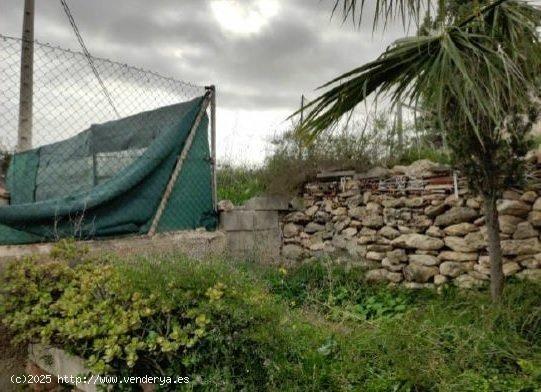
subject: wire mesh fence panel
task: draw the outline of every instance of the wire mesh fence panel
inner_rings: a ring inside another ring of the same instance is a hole
[[[71,236],[90,238],[95,236],[147,232],[168,185],[173,186],[159,227],[162,231],[212,226],[213,215],[212,182],[207,109],[211,90],[106,59],[88,58],[84,54],[34,42],[32,150],[17,151],[18,132],[21,39],[0,36],[0,149],[8,164],[2,165],[5,185],[10,195],[9,205],[0,207],[0,243],[32,242]],[[170,185],[172,172],[180,155],[187,148],[183,171],[176,183]],[[99,78],[92,71],[90,60],[96,68]],[[187,145],[192,133],[194,142]],[[196,123],[198,116],[203,119]]]

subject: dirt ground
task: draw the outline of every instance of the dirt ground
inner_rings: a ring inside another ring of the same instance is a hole
[[[17,374],[23,374],[25,370],[26,352],[25,347],[20,347],[14,346],[10,343],[11,337],[4,328],[0,324],[0,391],[5,392],[20,391],[24,390],[24,386],[18,386],[11,383],[11,376]]]

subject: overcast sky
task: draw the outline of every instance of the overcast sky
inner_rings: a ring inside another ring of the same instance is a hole
[[[299,107],[301,93],[315,98],[315,88],[332,77],[377,57],[391,41],[405,34],[401,26],[389,26],[384,34],[380,32],[373,33],[371,23],[367,22],[357,29],[350,23],[343,24],[339,18],[330,19],[333,0],[67,0],[90,52],[94,55],[150,69],[175,78],[203,85],[216,84],[218,91],[218,107],[219,157],[243,161],[260,162],[268,149],[268,140],[277,131],[287,126],[286,117]],[[76,50],[80,49],[58,0],[36,0],[35,38],[41,41]],[[20,37],[23,0],[0,0],[0,33]]]

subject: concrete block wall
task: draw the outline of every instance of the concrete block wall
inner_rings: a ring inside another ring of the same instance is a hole
[[[220,219],[220,230],[225,233],[228,253],[231,257],[262,262],[274,262],[279,260],[281,256],[282,232],[280,227],[282,215],[288,210],[288,201],[275,197],[257,197],[249,200],[243,206],[235,207],[228,203],[221,206]]]

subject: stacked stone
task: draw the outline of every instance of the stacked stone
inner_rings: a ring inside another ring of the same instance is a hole
[[[293,260],[314,257],[345,255],[370,269],[366,280],[401,283],[411,288],[432,287],[451,282],[460,287],[471,288],[484,285],[489,279],[490,271],[481,199],[465,194],[455,197],[435,192],[421,195],[407,195],[375,194],[369,191],[362,191],[360,180],[350,179],[343,183],[310,183],[305,188],[302,208],[285,216],[283,224],[283,257]],[[541,199],[536,191],[517,192],[508,190],[498,205],[505,275],[541,281],[541,247],[539,241],[541,225]]]

